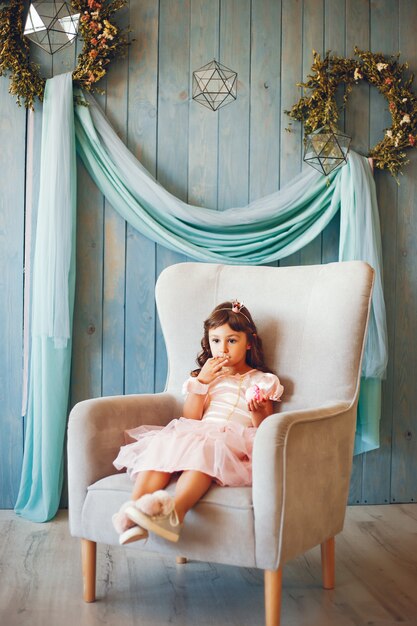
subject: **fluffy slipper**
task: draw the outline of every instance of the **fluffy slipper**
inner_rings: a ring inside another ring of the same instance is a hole
[[[167,515],[151,516],[143,512],[136,506],[126,508],[126,514],[140,526],[157,535],[172,542],[178,542],[182,526],[179,521],[176,511],[173,509]]]
[[[175,509],[175,504],[174,499],[165,490],[160,490],[150,494],[146,494],[137,500],[134,505],[126,508],[126,515],[134,522],[142,527],[170,541],[174,542],[178,541],[182,525],[179,522]]]
[[[174,500],[172,496],[170,496],[168,492],[164,490],[158,490],[153,493],[144,495],[133,503],[135,507],[147,515],[152,517],[159,516],[168,516],[174,509]]]
[[[148,538],[148,532],[144,529],[139,526],[135,525],[127,530],[120,534],[119,539],[119,544],[124,545],[140,540]]]
[[[119,511],[112,516],[112,522],[114,527],[116,531],[119,535],[131,528],[135,525],[126,514],[125,511],[127,507],[134,505],[134,501],[127,501],[120,507]]]

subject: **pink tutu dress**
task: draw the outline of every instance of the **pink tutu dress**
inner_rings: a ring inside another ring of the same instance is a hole
[[[252,451],[256,428],[253,427],[245,396],[247,389],[254,385],[258,385],[272,401],[278,401],[284,390],[277,376],[253,369],[244,374],[226,375],[218,378],[209,385],[202,420],[195,420],[182,417],[170,421],[166,427],[145,425],[125,432],[135,442],[122,446],[114,464],[118,470],[126,468],[133,481],[138,472],[146,470],[154,470],[172,473],[185,470],[197,470],[212,476],[217,483],[223,486],[248,486],[252,484]],[[189,378],[184,384],[183,391],[186,395],[191,389],[193,379]]]

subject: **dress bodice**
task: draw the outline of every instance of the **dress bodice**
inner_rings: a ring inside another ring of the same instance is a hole
[[[273,374],[261,372],[255,369],[253,369],[243,374],[226,375],[218,378],[209,384],[207,397],[202,419],[216,422],[223,421],[230,421],[237,422],[245,426],[252,426],[252,422],[250,413],[247,407],[247,402],[245,395],[248,388],[256,384],[266,392],[268,398],[275,401],[279,400],[283,392],[283,388],[277,376]]]

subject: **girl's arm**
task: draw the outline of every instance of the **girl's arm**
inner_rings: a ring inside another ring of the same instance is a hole
[[[183,412],[183,416],[189,419],[201,420],[203,413],[204,406],[207,396],[208,395],[204,395],[190,392],[187,396],[184,403]]]
[[[202,389],[197,389],[195,394],[192,389],[188,389],[189,392],[185,400],[183,410],[183,416],[189,419],[201,420],[203,413],[207,397],[208,387],[205,394]],[[222,368],[228,361],[227,357],[213,357],[208,359],[202,368],[197,378],[193,379],[196,381],[196,386],[208,386],[213,381],[222,375]]]

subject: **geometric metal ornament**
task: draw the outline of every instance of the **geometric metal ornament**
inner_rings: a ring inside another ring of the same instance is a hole
[[[221,107],[226,105],[236,99],[237,89],[237,73],[214,60],[193,72],[193,79],[192,98],[204,106],[214,111]]]
[[[52,55],[59,50],[75,41],[78,31],[80,14],[75,14],[70,2],[50,0],[41,0],[31,2],[24,30],[24,35],[29,39]]]
[[[343,165],[347,162],[347,156],[349,149],[351,138],[337,129],[333,129],[325,126],[313,132],[305,138],[304,161],[326,176],[336,168]]]

